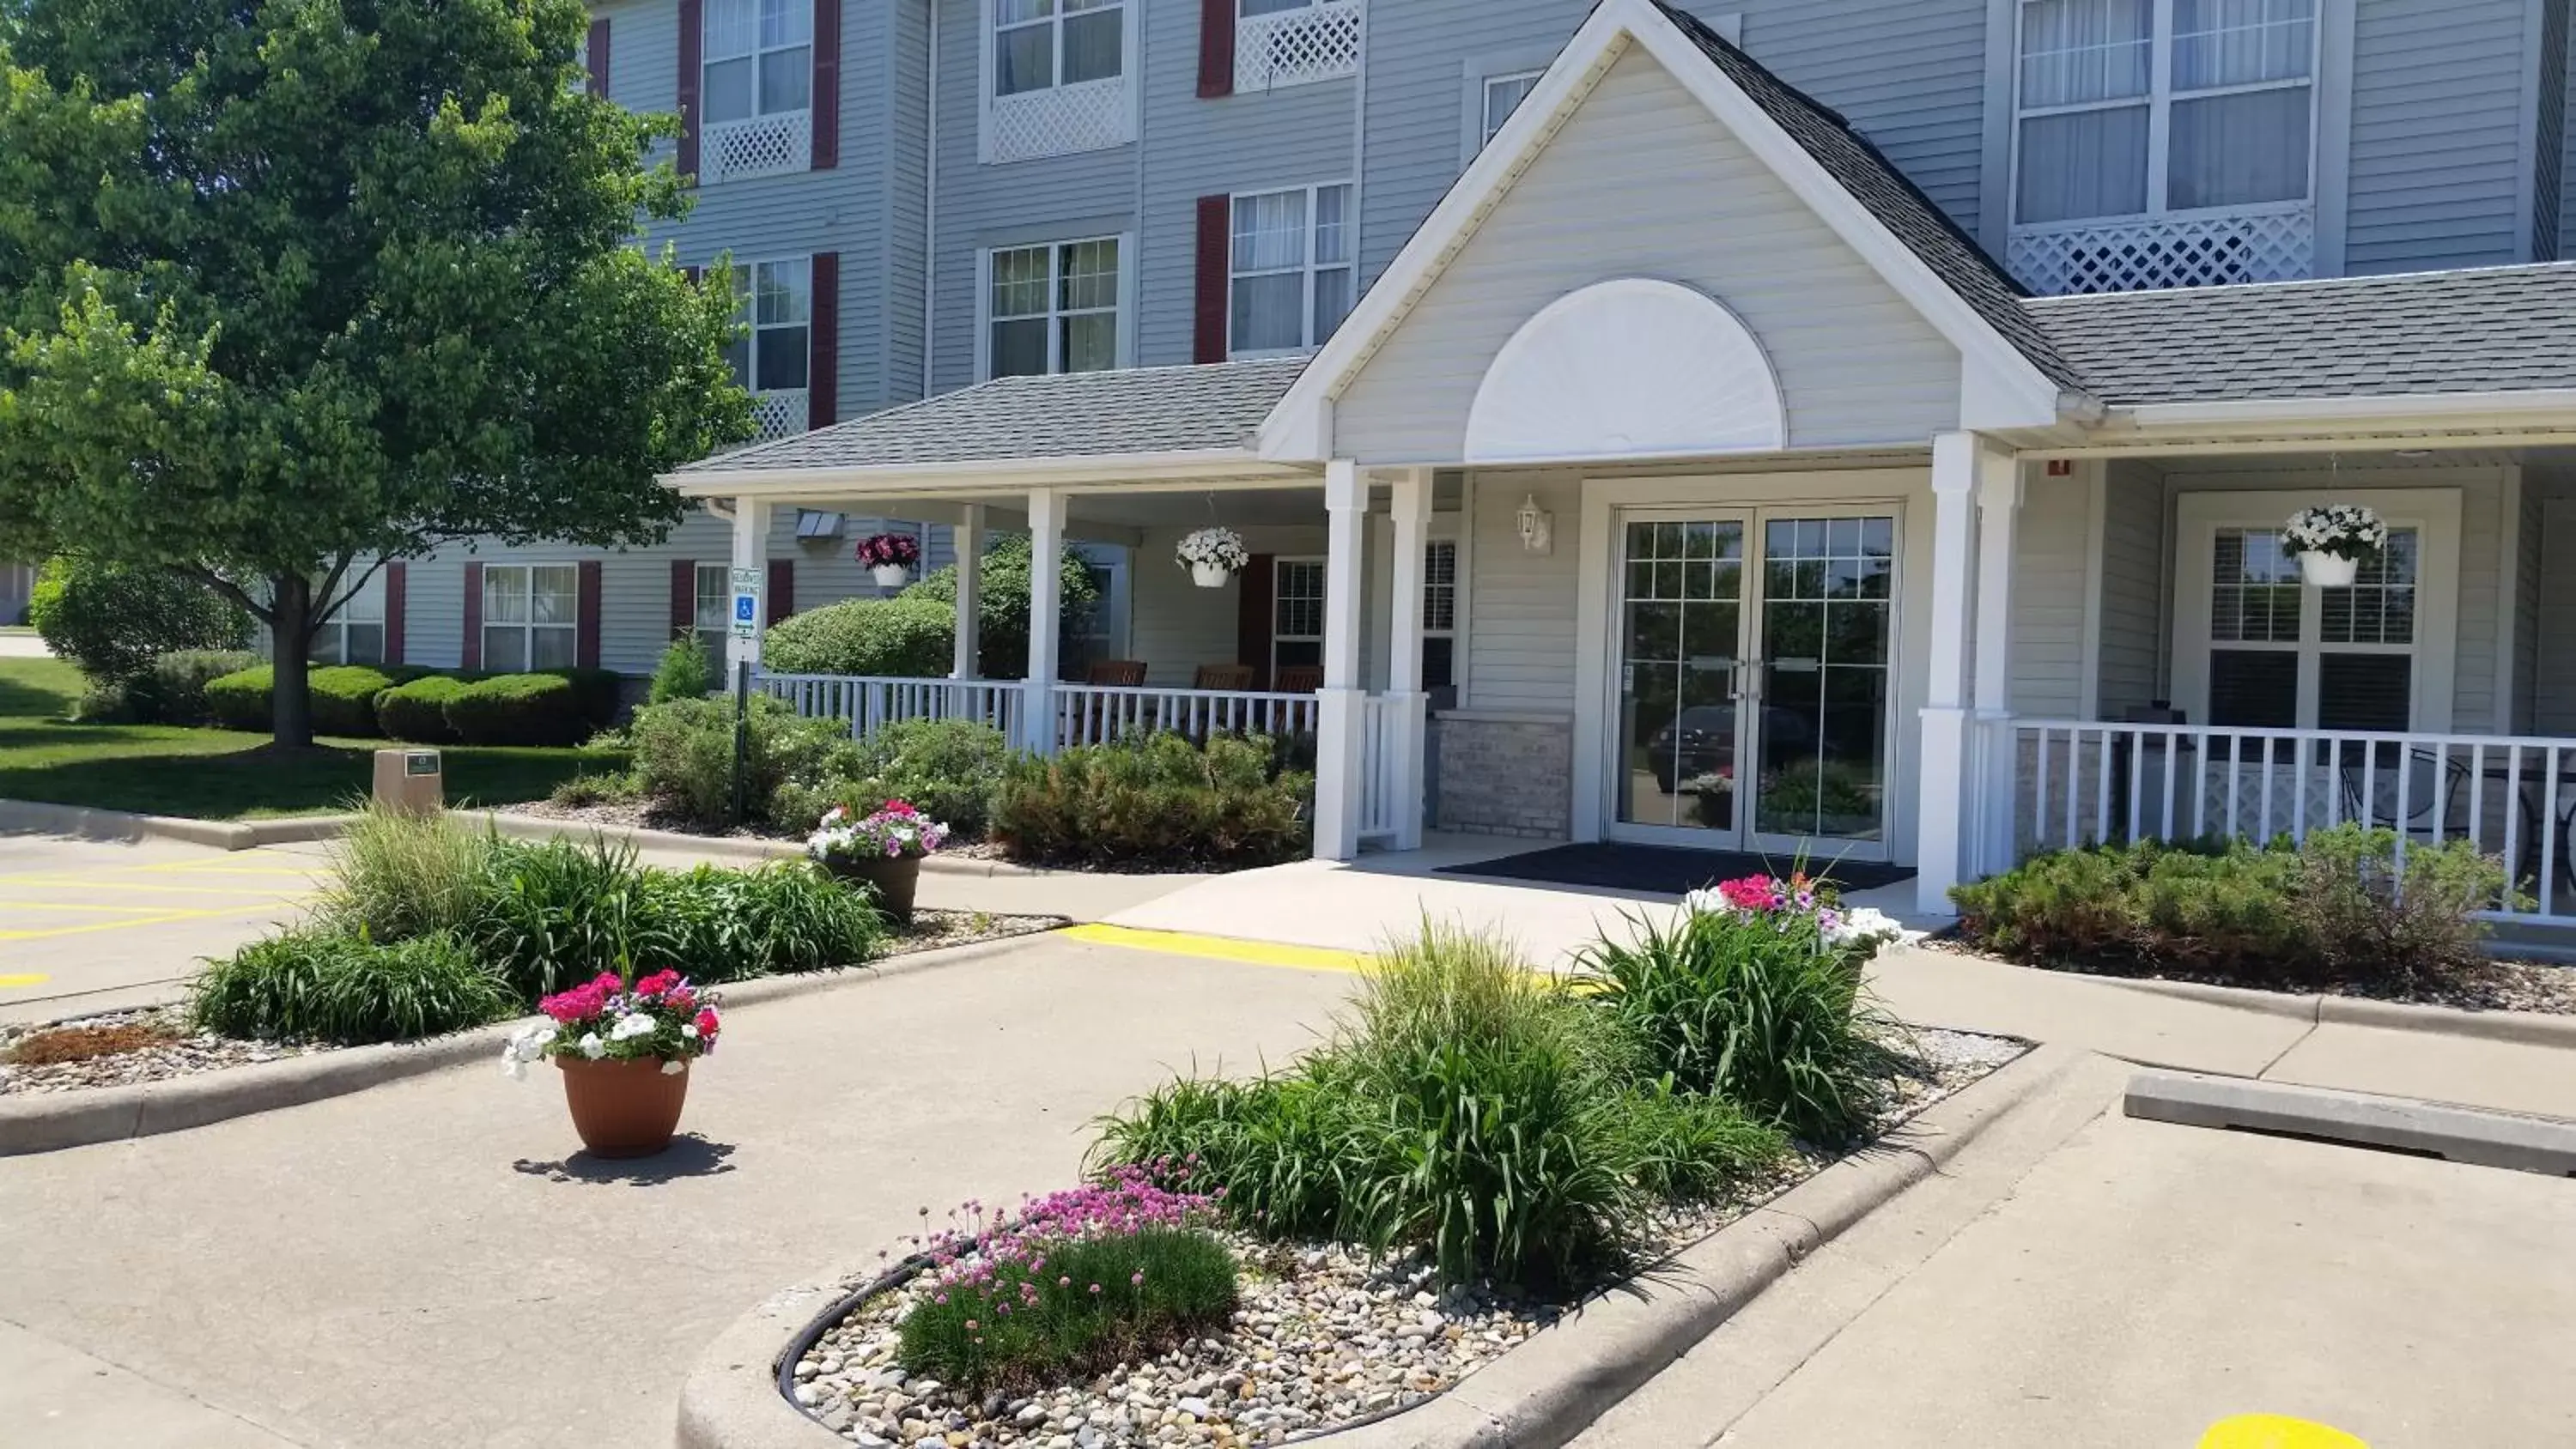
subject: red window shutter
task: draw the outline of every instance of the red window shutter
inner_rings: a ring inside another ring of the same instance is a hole
[[[404,663],[405,627],[407,608],[407,564],[396,560],[383,566],[385,619],[384,626],[383,661],[388,664]]]
[[[831,169],[837,166],[840,113],[839,65],[841,49],[842,0],[816,0],[812,28],[812,106],[811,169]]]
[[[679,0],[678,95],[682,129],[678,144],[677,167],[685,183],[694,184],[700,161],[700,96],[703,32],[703,0]]]
[[[1253,688],[1258,691],[1270,688],[1272,643],[1274,576],[1274,555],[1252,554],[1244,570],[1236,576],[1238,592],[1238,662],[1253,667]]]
[[[460,668],[469,671],[479,670],[481,666],[481,645],[484,565],[478,561],[464,564],[462,640],[460,654]]]
[[[606,98],[610,95],[610,44],[611,22],[605,18],[592,20],[589,27],[586,47],[587,93],[593,97]]]
[[[1233,94],[1236,65],[1237,0],[1201,0],[1201,24],[1198,95],[1203,98],[1219,98]]]
[[[579,562],[577,568],[577,629],[576,662],[579,668],[592,669],[600,668],[601,652],[602,566],[597,560]]]
[[[774,625],[794,614],[794,560],[770,560],[767,567],[766,612],[765,624]]]
[[[676,640],[687,636],[694,630],[696,619],[696,565],[695,560],[673,560],[670,566],[669,619],[671,637]]]
[[[808,428],[823,428],[837,421],[838,302],[839,298],[838,253],[826,252],[812,256],[809,335]]]
[[[1197,206],[1194,348],[1193,361],[1204,364],[1226,361],[1229,349],[1231,196],[1222,194],[1200,197]]]

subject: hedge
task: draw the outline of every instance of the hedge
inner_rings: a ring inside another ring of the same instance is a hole
[[[216,724],[228,730],[265,731],[271,728],[273,717],[271,699],[273,684],[273,666],[259,665],[207,681],[202,690],[208,713]]]
[[[581,695],[574,682],[558,674],[495,675],[466,685],[444,704],[445,727],[459,743],[473,744],[559,746],[578,743],[589,733],[589,722],[581,705]]]
[[[369,665],[314,667],[307,672],[313,729],[317,735],[372,738],[380,734],[374,707],[375,698],[396,683],[387,673]],[[260,665],[207,681],[202,688],[207,713],[223,728],[257,732],[273,727],[274,666]]]
[[[444,716],[448,704],[470,687],[466,681],[447,675],[428,674],[391,688],[378,696],[376,702],[378,721],[388,738],[416,743],[444,743],[456,739]]]

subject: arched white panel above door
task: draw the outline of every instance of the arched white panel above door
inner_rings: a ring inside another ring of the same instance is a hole
[[[1778,381],[1757,339],[1727,308],[1703,293],[1671,281],[1631,278],[1598,283],[1559,298],[1528,319],[1498,352],[1479,387],[1468,421],[1463,460],[1470,463],[1605,460],[1779,450],[1787,444],[1786,416]]]

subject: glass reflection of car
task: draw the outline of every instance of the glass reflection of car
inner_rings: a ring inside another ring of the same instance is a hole
[[[1732,788],[1737,766],[1735,744],[1737,711],[1734,705],[1687,706],[1649,738],[1648,753],[1659,787],[1668,795],[1679,793],[1686,786],[1695,791]],[[1761,715],[1767,750],[1801,752],[1815,740],[1811,721],[1803,713],[1783,707],[1765,706]]]

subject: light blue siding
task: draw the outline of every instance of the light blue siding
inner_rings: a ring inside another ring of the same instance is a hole
[[[2365,0],[2356,16],[2345,270],[2359,274],[2510,263],[2522,258],[2525,239],[2516,229],[2521,199],[2531,179],[2523,168],[2524,88],[2529,0]]]

